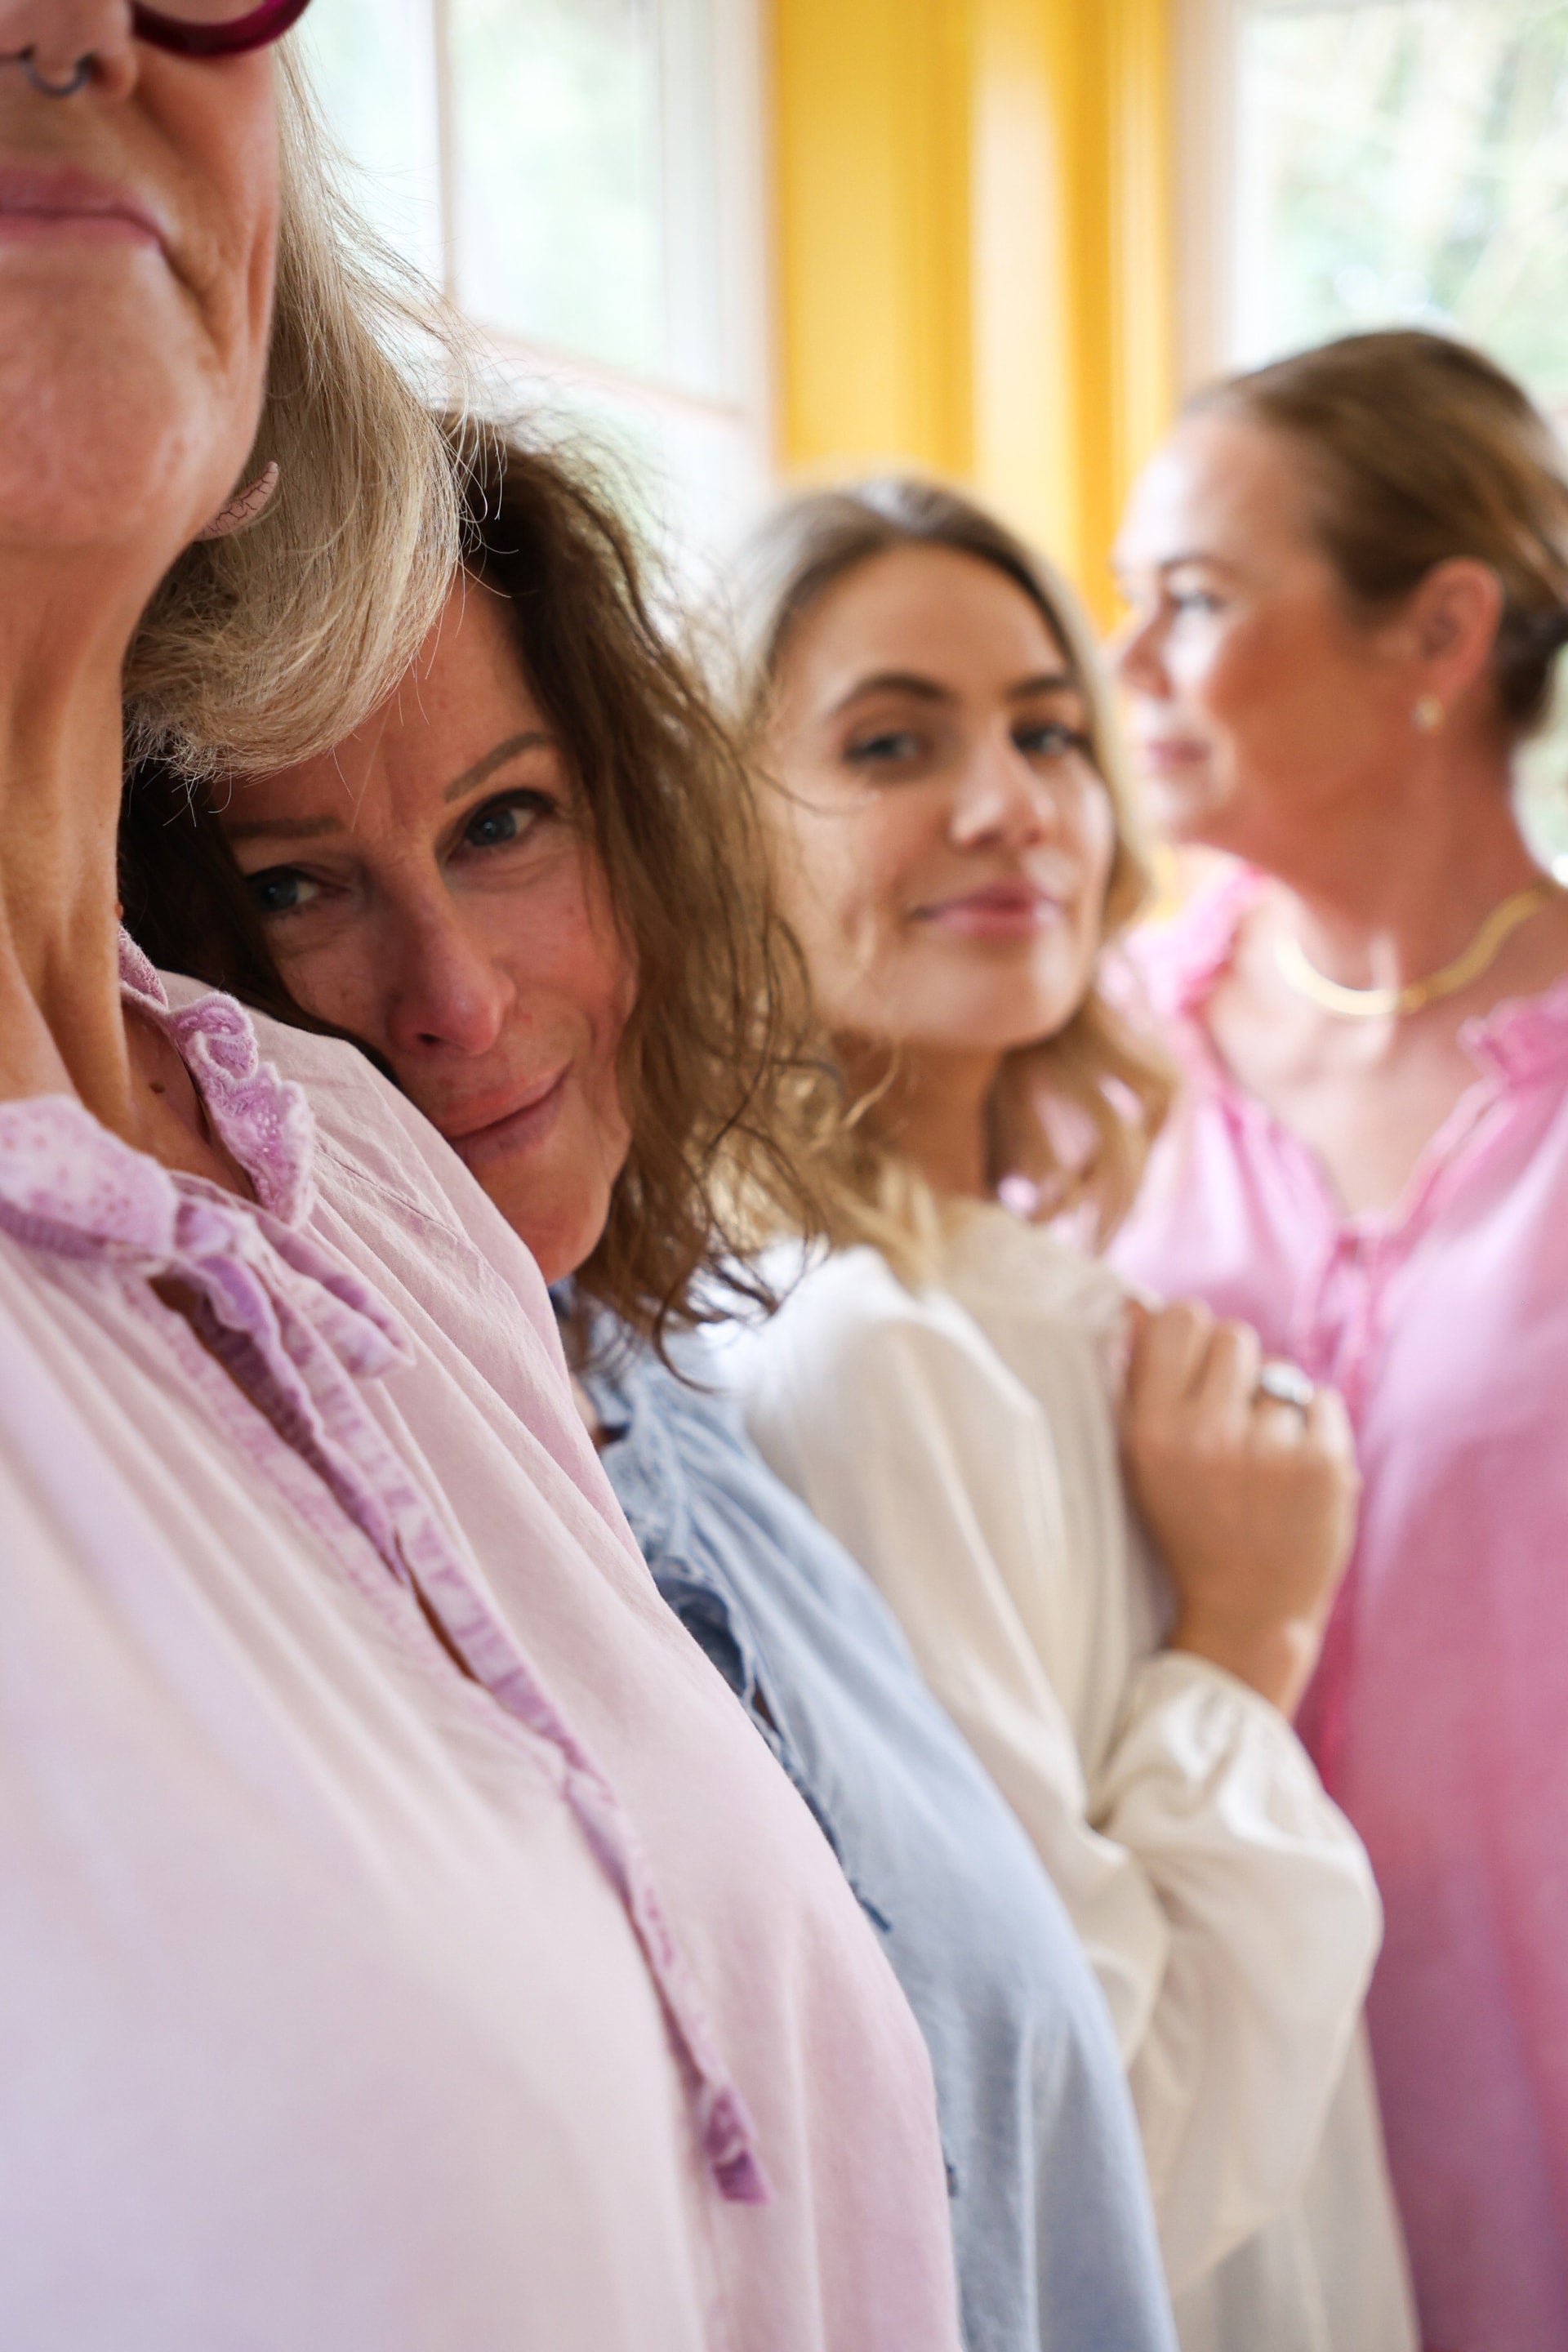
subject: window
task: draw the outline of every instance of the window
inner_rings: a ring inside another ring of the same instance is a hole
[[[1184,373],[1189,383],[1366,326],[1416,322],[1456,332],[1484,348],[1524,383],[1562,429],[1568,429],[1568,0],[1180,0]],[[1560,677],[1555,721],[1521,760],[1521,812],[1539,848],[1568,880],[1568,698]]]
[[[1247,0],[1240,16],[1237,77],[1235,356],[1256,359],[1363,325],[1398,320],[1447,326],[1485,347],[1551,406],[1568,414],[1568,6],[1560,0]]]
[[[301,28],[308,58],[333,131],[362,172],[361,196],[388,239],[443,284],[523,396],[580,421],[629,468],[656,520],[689,558],[733,527],[766,489],[768,465],[759,0],[321,0]]]

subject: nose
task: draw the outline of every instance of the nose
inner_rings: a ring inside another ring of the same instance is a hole
[[[1152,696],[1168,696],[1169,687],[1163,662],[1161,618],[1156,610],[1141,618],[1135,614],[1130,614],[1113,633],[1107,646],[1108,657],[1124,684],[1134,691]]]
[[[979,743],[965,767],[952,809],[950,831],[955,845],[966,849],[994,847],[1018,851],[1058,831],[1059,816],[1057,796],[1050,785],[1014,743],[1009,733]]]
[[[94,87],[112,97],[124,98],[135,85],[137,71],[132,0],[0,0],[0,64],[8,81],[22,78],[24,85],[43,99],[67,100]]]
[[[386,1000],[384,1033],[394,1057],[426,1059],[437,1055],[480,1055],[491,1049],[500,1036],[517,999],[514,982],[489,948],[463,921],[460,910],[445,893],[434,894],[395,928],[389,944],[392,975]]]

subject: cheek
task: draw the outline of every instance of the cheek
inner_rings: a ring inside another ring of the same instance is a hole
[[[797,929],[809,947],[827,957],[850,952],[859,962],[895,930],[907,892],[904,884],[923,846],[921,829],[910,824],[910,807],[889,795],[867,795],[824,800],[795,810],[794,819],[794,912]]]

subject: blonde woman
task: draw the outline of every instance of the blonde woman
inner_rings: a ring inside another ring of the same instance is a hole
[[[378,350],[374,281],[339,246],[300,91],[268,41],[301,10],[204,0],[0,0],[0,2342],[42,2352],[374,2347],[376,2352],[809,2352],[827,2346],[954,2352],[960,2333],[932,2077],[916,2024],[822,1836],[719,1679],[657,1597],[578,1419],[539,1270],[460,1164],[351,1047],[292,1035],[293,1080],[236,1002],[158,975],[117,930],[115,853],[127,652],[139,730],[188,762],[279,761],[333,743],[386,693],[444,606],[458,557],[454,488],[439,433]]]
[[[1068,1904],[1108,1997],[1134,2091],[1184,2344],[1193,2352],[1405,2352],[1413,2326],[1358,2022],[1380,1921],[1365,1855],[1323,1791],[1289,1725],[1350,1541],[1355,1482],[1340,1402],[1261,1359],[1253,1335],[1184,1306],[1134,1320],[1117,1278],[1050,1236],[1041,1221],[1074,1210],[1107,1228],[1130,1198],[1165,1080],[1126,1038],[1095,985],[1101,940],[1139,905],[1143,875],[1087,634],[1068,590],[998,525],[947,491],[899,482],[798,501],[759,537],[742,576],[751,716],[775,791],[779,860],[818,1003],[858,1113],[857,1160],[834,1253],[812,1265],[775,1320],[738,1352],[750,1423],[765,1455],[872,1573],[903,1622],[925,1674],[1014,1805]]]

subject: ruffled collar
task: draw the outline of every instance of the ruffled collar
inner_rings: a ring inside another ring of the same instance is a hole
[[[1130,953],[1155,1012],[1166,1021],[1198,1025],[1204,1005],[1230,965],[1242,923],[1267,887],[1267,878],[1254,868],[1240,866],[1205,887],[1174,919],[1141,934]],[[1458,1034],[1460,1045],[1478,1066],[1510,1084],[1525,1084],[1568,1061],[1568,978],[1567,974],[1533,995],[1507,998],[1464,1024]]]
[[[171,1039],[189,1071],[217,1139],[251,1181],[259,1204],[285,1225],[297,1226],[308,1218],[314,1204],[315,1122],[303,1090],[262,1060],[251,1018],[235,999],[217,992],[203,995],[180,1011],[174,1010],[156,970],[123,929],[119,936],[121,996]]]

